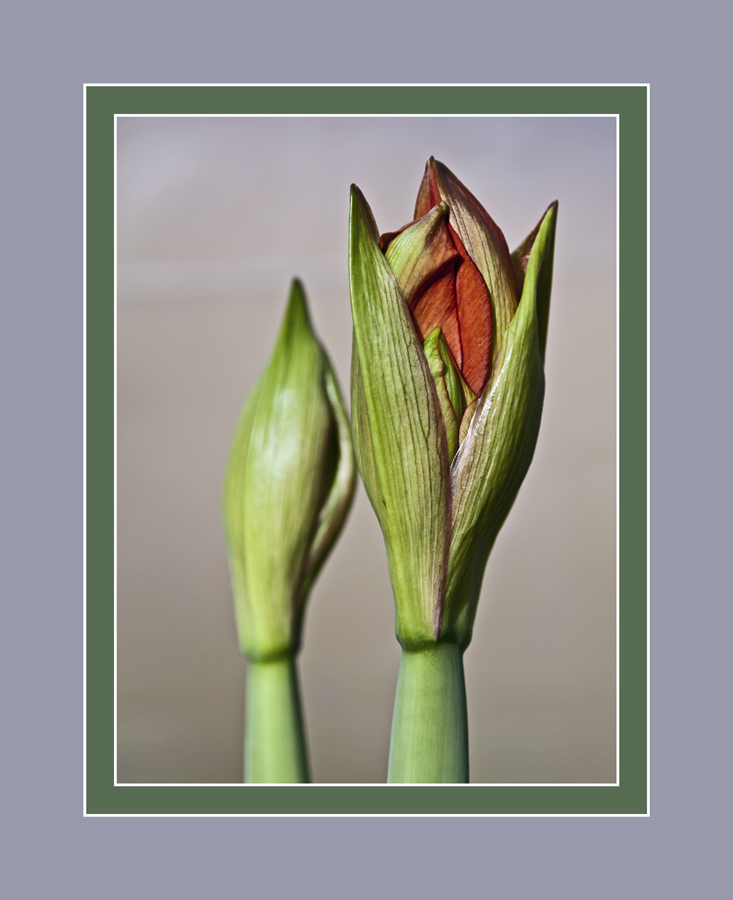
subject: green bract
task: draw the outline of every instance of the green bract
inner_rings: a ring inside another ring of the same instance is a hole
[[[292,286],[288,304],[272,357],[245,404],[232,445],[223,490],[223,517],[241,650],[252,660],[262,661],[298,650],[304,606],[311,586],[344,521],[354,493],[355,469],[349,423],[334,371],[311,326],[302,285],[296,279]]]
[[[354,185],[351,194],[349,267],[354,336],[352,364],[352,410],[355,451],[362,479],[384,535],[396,604],[396,632],[403,647],[414,649],[445,640],[468,646],[485,565],[495,538],[512,505],[531,462],[539,430],[544,392],[544,355],[550,295],[557,203],[551,204],[535,229],[513,255],[509,253],[503,234],[476,199],[444,165],[430,159],[418,198],[414,221],[397,233],[380,237],[367,201]]]

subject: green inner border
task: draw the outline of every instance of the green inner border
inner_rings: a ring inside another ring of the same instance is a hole
[[[647,391],[639,388],[647,382],[647,86],[500,87],[470,86],[247,86],[201,87],[90,86],[86,87],[87,258],[87,647],[86,814],[335,814],[370,815],[413,814],[641,814],[647,813]],[[619,115],[620,239],[620,423],[620,781],[619,786],[256,786],[114,786],[113,666],[114,598],[114,114],[242,114],[615,114]]]

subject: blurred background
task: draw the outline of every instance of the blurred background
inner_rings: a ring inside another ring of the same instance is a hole
[[[270,355],[293,275],[304,280],[313,321],[348,395],[351,331],[347,271],[348,188],[353,181],[363,190],[382,233],[410,221],[426,160],[435,154],[471,189],[504,231],[511,250],[521,242],[553,199],[560,201],[546,367],[547,387],[543,420],[534,462],[488,562],[473,640],[465,655],[472,783],[608,783],[616,779],[616,125],[614,118],[266,118],[123,118],[118,119],[117,176],[118,246],[118,434],[117,781],[124,783],[240,783],[246,664],[238,649],[219,509],[222,474],[241,406]],[[391,717],[400,653],[394,634],[393,604],[381,532],[360,484],[346,527],[310,596],[300,668],[313,781],[323,783],[385,782]]]

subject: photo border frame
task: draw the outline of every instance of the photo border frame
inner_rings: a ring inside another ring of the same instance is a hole
[[[85,85],[85,113],[85,603],[84,811],[86,815],[182,816],[324,816],[648,815],[648,149],[649,87],[643,85]],[[616,115],[618,125],[618,295],[619,299],[618,446],[618,576],[619,608],[618,785],[118,785],[114,784],[114,671],[116,555],[115,490],[116,405],[115,388],[116,315],[115,306],[115,116],[120,115],[512,115]]]

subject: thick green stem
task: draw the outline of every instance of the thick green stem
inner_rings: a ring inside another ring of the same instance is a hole
[[[247,680],[244,753],[245,782],[250,783],[304,783],[309,781],[307,754],[297,671],[294,656],[287,655],[276,659],[260,662],[249,662]]]
[[[465,684],[461,649],[454,643],[441,643],[425,649],[403,650],[396,694],[391,738],[388,782],[393,783],[468,783],[468,738]]]

